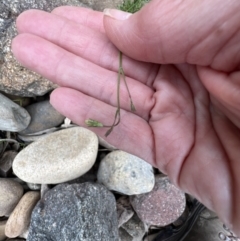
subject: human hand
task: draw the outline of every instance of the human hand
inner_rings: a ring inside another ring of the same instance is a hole
[[[132,97],[137,110],[135,113],[130,112],[128,94],[123,84],[121,88],[121,121],[106,140],[119,148],[141,157],[168,175],[174,184],[186,192],[193,195],[211,209],[216,211],[220,218],[240,236],[240,208],[238,204],[240,200],[240,168],[238,162],[240,158],[240,105],[239,65],[240,61],[239,48],[239,28],[240,18],[239,11],[240,5],[239,1],[185,1],[153,0],[147,6],[127,19],[121,21],[87,9],[68,7],[61,7],[54,10],[52,14],[34,10],[23,13],[18,19],[17,24],[19,35],[13,40],[12,47],[15,56],[24,66],[37,72],[61,86],[52,93],[51,102],[56,109],[79,125],[85,125],[84,121],[89,118],[96,119],[105,124],[111,124],[116,110],[116,87],[118,64],[118,49],[124,52],[123,65]],[[92,130],[103,137],[106,130],[99,128]],[[126,18],[119,13],[117,18]]]

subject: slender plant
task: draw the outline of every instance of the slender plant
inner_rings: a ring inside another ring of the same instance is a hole
[[[104,127],[108,128],[107,132],[105,134],[106,137],[111,133],[115,126],[117,126],[120,122],[120,85],[121,79],[123,79],[125,86],[127,90],[130,101],[130,108],[132,112],[136,111],[136,109],[133,103],[131,95],[127,84],[125,75],[122,63],[122,53],[123,52],[119,51],[119,64],[117,80],[117,107],[112,125],[105,125],[100,122],[96,120],[90,119],[85,120],[86,125],[90,127]],[[140,10],[149,0],[124,0],[123,2],[118,8],[123,11],[127,12],[134,13]]]

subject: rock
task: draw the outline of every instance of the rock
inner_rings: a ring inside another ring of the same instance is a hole
[[[185,210],[186,202],[185,194],[171,183],[168,177],[161,175],[156,176],[154,189],[150,192],[145,194],[138,195],[130,197],[130,201],[134,209],[141,220],[145,223],[149,225],[161,226],[165,226],[173,222],[179,218]]]
[[[40,197],[40,193],[35,191],[30,191],[26,193],[25,193],[11,214],[6,224],[5,231],[6,236],[10,238],[14,238],[24,233],[27,229],[30,223],[31,215],[32,211]]]
[[[37,74],[21,66],[16,60],[11,51],[11,42],[13,38],[17,35],[16,24],[16,19],[19,14],[29,9],[38,9],[50,12],[55,8],[59,6],[65,5],[80,6],[86,6],[77,0],[60,0],[48,1],[44,0],[40,1],[34,0],[18,0],[14,1],[10,0],[4,0],[4,4],[0,5],[0,49],[0,89],[6,93],[12,94],[20,96],[29,97],[43,95],[53,89],[57,86],[48,80]]]
[[[118,227],[120,227],[130,219],[134,214],[134,212],[130,203],[129,198],[125,196],[121,196],[117,201],[117,207],[118,223]]]
[[[125,152],[118,150],[119,151],[114,151],[105,156],[101,162],[99,167],[98,174],[98,181],[103,184],[110,189],[127,195],[131,195],[145,193],[151,191],[154,186],[154,177],[153,170],[152,166],[143,160],[135,156]]]
[[[5,151],[0,161],[0,177],[7,177],[11,174],[12,166],[13,161],[17,154],[17,152],[13,151]]]
[[[102,1],[96,0],[81,0],[81,2],[89,6],[94,9],[100,11],[102,11],[106,8],[116,8],[121,4],[122,4],[123,1],[121,0],[100,0]]]
[[[120,237],[119,241],[132,241],[132,239],[131,235],[129,235],[125,229],[120,228],[119,231],[119,239]]]
[[[12,211],[15,207],[19,201],[23,194],[23,187],[18,183],[12,180],[5,178],[0,178],[0,216],[8,216]]]
[[[27,183],[27,185],[29,188],[29,189],[34,191],[42,189],[41,188],[41,184]]]
[[[147,226],[140,220],[136,214],[134,214],[134,215],[130,220],[123,224],[121,228],[125,230],[132,238],[131,241],[142,241],[144,236],[147,231]]]
[[[0,241],[4,241],[6,238],[5,232],[5,228],[7,220],[2,220],[4,221],[0,221]]]
[[[0,130],[4,131],[17,132],[21,131],[25,129],[26,129],[30,122],[31,118],[27,111],[6,97],[4,95],[0,94]]]
[[[41,138],[37,141],[32,143],[21,151],[19,153],[14,160],[13,165],[13,171],[18,177],[26,182],[41,184],[52,184],[64,182],[77,178],[87,172],[93,165],[96,159],[98,148],[98,138],[93,132],[81,127],[74,127],[52,133],[46,136]]]
[[[27,241],[46,241],[50,240],[55,241],[71,240],[80,241],[86,240],[93,241],[119,241],[117,225],[116,203],[113,194],[107,190],[107,188],[99,184],[89,183],[84,183],[80,184],[60,184],[56,186],[44,195],[33,210]]]
[[[63,121],[65,117],[59,113],[59,112],[54,109],[48,100],[40,102],[38,102],[28,106],[26,109],[30,115],[31,117],[31,121],[27,128],[24,130],[19,133],[25,135],[27,134],[31,134],[48,129],[60,125]]]

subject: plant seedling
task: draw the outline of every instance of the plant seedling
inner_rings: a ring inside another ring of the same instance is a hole
[[[109,128],[105,134],[106,137],[112,132],[113,128],[119,124],[120,122],[120,86],[121,78],[122,78],[126,87],[130,101],[130,108],[132,112],[136,111],[135,107],[133,103],[129,89],[126,80],[125,75],[122,64],[122,53],[123,52],[119,51],[119,64],[117,82],[117,108],[115,113],[114,120],[112,125],[105,125],[100,122],[96,120],[90,119],[85,120],[86,125],[89,127],[105,127]],[[149,0],[125,0],[118,8],[123,11],[127,12],[134,13],[141,9],[148,1]]]

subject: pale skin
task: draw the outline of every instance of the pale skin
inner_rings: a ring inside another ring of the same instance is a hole
[[[219,0],[184,0],[154,0],[139,12],[124,20],[117,20],[100,12],[74,7],[61,7],[54,10],[51,14],[35,10],[28,11],[20,15],[17,21],[19,35],[13,40],[12,49],[15,56],[26,67],[35,71],[61,86],[51,94],[51,103],[60,112],[79,125],[85,126],[84,121],[89,118],[96,119],[107,125],[112,123],[116,108],[116,87],[119,49],[123,52],[123,66],[136,111],[131,114],[128,96],[125,86],[121,84],[121,122],[107,138],[107,141],[118,148],[138,156],[152,164],[170,177],[173,183],[184,191],[193,195],[211,209],[217,212],[222,221],[240,236],[240,92],[240,0],[223,1]],[[104,138],[106,129],[91,129]],[[117,18],[123,18],[119,12]]]

